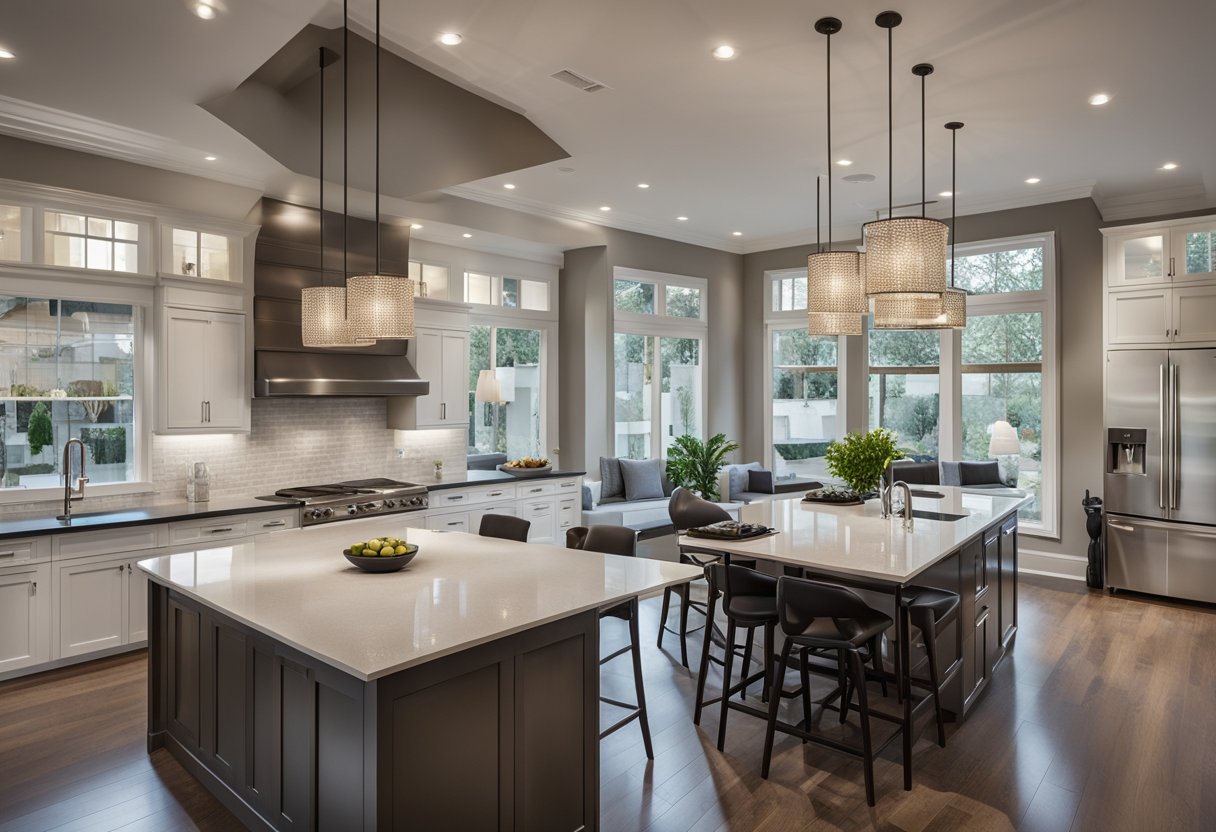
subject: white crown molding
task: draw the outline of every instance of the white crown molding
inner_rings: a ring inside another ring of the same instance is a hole
[[[1088,180],[1049,188],[1035,188],[1029,193],[1006,194],[973,200],[965,198],[960,202],[960,217],[1092,197],[1096,183]],[[744,245],[743,252],[747,254],[777,249],[810,245],[814,243],[815,231],[813,227],[809,229],[751,239]],[[861,222],[856,225],[833,228],[833,238],[839,241],[859,241],[861,234]],[[928,211],[929,216],[938,219],[947,219],[949,215],[949,202],[939,202]]]
[[[680,230],[667,225],[629,217],[618,213],[590,212],[579,211],[521,197],[505,197],[486,193],[470,186],[460,185],[443,189],[444,193],[497,207],[560,220],[573,221],[634,232],[736,254],[744,253],[744,245],[712,235]]]
[[[441,234],[430,234],[413,230],[410,241],[416,240],[444,246],[448,248],[478,252],[491,255],[506,257],[559,267],[564,264],[564,255],[561,250],[554,247],[521,240],[518,244],[488,242],[481,238],[476,244],[468,240],[455,241]]]
[[[1174,213],[1211,208],[1216,202],[1202,185],[1191,185],[1103,199],[1095,199],[1104,221],[1112,221],[1150,217]]]
[[[183,156],[202,160],[207,151],[188,147],[165,137],[34,103],[0,95],[0,133],[20,138],[173,171],[258,190],[264,190],[264,182],[200,164],[183,161]]]

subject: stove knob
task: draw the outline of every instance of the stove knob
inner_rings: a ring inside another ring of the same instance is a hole
[[[357,514],[357,510],[355,506],[351,505],[352,506],[347,506],[346,511],[347,515],[353,515]]]
[[[320,513],[317,509],[313,509],[306,512],[306,516],[312,519],[316,519],[320,517]]]
[[[322,510],[321,515],[326,518],[332,517],[334,513],[332,508],[328,507]]]
[[[387,509],[391,509],[396,507],[397,503],[393,500],[385,500],[383,503],[383,507]]]

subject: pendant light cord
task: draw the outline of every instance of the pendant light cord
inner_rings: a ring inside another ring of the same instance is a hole
[[[820,210],[821,198],[821,176],[816,173],[816,249],[817,253],[822,253]]]
[[[350,59],[349,47],[348,10],[348,0],[343,0],[344,25],[343,30],[343,186],[343,283],[345,287],[348,277],[349,220],[348,201],[348,99],[349,95],[348,74]]]
[[[922,197],[921,203],[922,211],[922,219],[926,216],[926,129],[926,75],[922,74],[920,77],[921,81],[921,104],[922,126]]]
[[[888,194],[889,198],[888,219],[893,218],[893,27],[888,29],[888,123],[889,127],[888,134],[888,157],[889,171]]]
[[[325,136],[325,75],[325,50],[323,46],[318,50],[320,83],[319,96],[319,186],[319,239],[320,247],[319,254],[321,277],[320,286],[326,286],[326,276],[325,269],[326,265],[325,250],[324,221],[325,206],[324,197]]]
[[[376,224],[375,241],[376,275],[381,274],[381,240],[380,217],[380,192],[379,188],[380,170],[380,114],[381,96],[380,92],[381,38],[381,4],[380,0],[376,0],[375,19],[376,35],[375,46],[376,50],[375,65],[375,207],[375,220]]]
[[[827,250],[831,252],[833,243],[832,234],[832,150],[831,139],[832,135],[831,124],[831,33],[826,35],[826,88],[827,116],[826,120],[827,132],[827,153],[828,157],[827,176],[827,217],[828,221],[827,236]]]
[[[950,281],[951,289],[955,288],[955,247],[957,240],[956,216],[957,200],[956,177],[956,150],[957,128],[951,128],[951,139],[952,143],[951,152],[952,161],[951,170],[951,259]]]

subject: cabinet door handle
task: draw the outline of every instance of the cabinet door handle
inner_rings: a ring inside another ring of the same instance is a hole
[[[446,420],[446,402],[441,402],[440,406],[441,410],[440,416],[441,420]]]
[[[1175,257],[1171,255],[1170,260],[1169,272],[1168,276],[1175,276]]]
[[[133,572],[132,571],[132,566],[129,562],[126,566],[126,571],[129,573]]]
[[[205,401],[200,401],[200,420],[201,424],[206,422],[206,405]],[[1167,335],[1168,337],[1168,330]]]
[[[1112,521],[1108,521],[1108,525],[1113,528],[1123,531],[1130,532],[1135,532],[1136,530],[1133,526],[1122,525]]]
[[[281,527],[286,525],[286,520],[279,520],[271,521],[263,524],[263,528]]]
[[[0,558],[6,558],[15,557],[17,551],[13,550],[15,551],[0,552]]]
[[[453,521],[446,524],[450,527],[459,526],[462,524],[461,521]]]
[[[211,413],[211,403],[208,399],[206,402],[207,421],[209,424],[212,420]]]
[[[466,495],[451,495],[446,498],[449,501],[456,501],[463,500]]]
[[[487,494],[488,497],[497,497],[502,496],[504,492],[500,491],[495,491]]]
[[[119,570],[120,574],[124,572],[125,570],[126,565],[121,563],[118,567],[118,572]]]
[[[1178,337],[1179,333],[1179,328],[1178,330],[1177,328],[1173,330],[1174,338]]]
[[[31,585],[31,594],[32,594],[36,595],[38,586],[36,581],[34,581]]]
[[[530,493],[541,493],[544,489],[540,487],[530,488]]]
[[[225,528],[213,529],[209,530],[209,534],[229,533],[233,531],[233,529],[229,527],[230,528]]]

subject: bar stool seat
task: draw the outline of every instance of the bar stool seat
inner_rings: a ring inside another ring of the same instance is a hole
[[[908,669],[908,682],[929,691],[933,699],[939,746],[944,748],[946,744],[943,715],[940,701],[941,683],[936,640],[945,627],[957,619],[960,606],[960,595],[944,589],[914,586],[906,588],[902,596],[902,601],[907,620],[921,632],[929,668],[929,680],[915,678]]]
[[[873,609],[872,614],[854,619],[814,618],[800,633],[792,634],[787,632],[786,637],[794,641],[798,646],[822,650],[859,650],[884,633],[894,622],[888,615]]]
[[[730,598],[724,606],[724,611],[726,615],[740,625],[751,625],[760,626],[776,620],[777,614],[776,594],[771,597],[756,596],[737,596]]]

